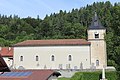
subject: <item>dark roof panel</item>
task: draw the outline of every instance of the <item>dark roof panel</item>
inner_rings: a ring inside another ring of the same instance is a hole
[[[0,75],[1,77],[5,76],[3,77],[21,77],[28,76],[32,74],[32,72],[28,71],[30,72],[26,71],[28,72],[5,72],[5,73]]]
[[[4,60],[0,54],[0,72],[10,72],[10,70]]]
[[[91,24],[88,29],[105,29],[105,27],[101,25],[101,22],[100,22],[96,12],[95,13],[95,14],[92,20]]]
[[[0,80],[48,80],[50,76],[56,76],[57,77],[61,75],[59,72],[56,72],[52,70],[14,70],[10,72],[6,72],[0,75]]]

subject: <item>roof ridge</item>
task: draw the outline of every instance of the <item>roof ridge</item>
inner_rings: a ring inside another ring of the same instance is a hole
[[[40,40],[85,40],[85,39],[40,39]],[[32,40],[25,40],[25,41],[32,41]],[[33,40],[33,41],[37,41],[37,40]],[[39,40],[38,40],[39,41]],[[23,41],[24,42],[24,41]]]
[[[84,39],[52,39],[54,40],[51,39],[49,40],[28,40],[18,43],[12,46],[34,46],[32,45],[36,46],[40,46],[53,45],[86,45],[91,43]]]

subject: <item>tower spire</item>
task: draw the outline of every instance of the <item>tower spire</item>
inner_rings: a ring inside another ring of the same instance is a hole
[[[101,22],[100,22],[96,12],[95,10],[95,13],[90,26],[89,25],[89,29],[105,29],[101,24]]]

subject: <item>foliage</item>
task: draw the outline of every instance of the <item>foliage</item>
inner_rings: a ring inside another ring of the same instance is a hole
[[[120,71],[117,71],[117,72],[118,79],[116,80],[120,80]]]
[[[58,78],[58,80],[70,80],[70,78],[60,77],[62,78]]]
[[[100,80],[102,77],[101,73],[103,72],[98,71],[96,72],[78,72],[73,75],[70,79],[71,80]],[[106,76],[107,80],[117,80],[118,77],[116,72],[112,71],[108,71],[110,72],[106,72]]]
[[[117,80],[119,77],[117,73],[118,72],[112,71],[108,71],[107,73],[106,71],[106,76],[107,80]]]

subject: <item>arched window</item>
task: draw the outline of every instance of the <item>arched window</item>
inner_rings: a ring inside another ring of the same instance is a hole
[[[97,32],[95,32],[95,38],[99,38],[99,33]]]
[[[54,55],[51,56],[51,61],[54,61],[55,59]]]
[[[96,66],[99,66],[99,60],[96,60]]]
[[[70,54],[68,57],[68,61],[72,61],[72,56]]]
[[[39,61],[39,57],[37,55],[36,57],[36,61]]]
[[[20,56],[20,61],[23,61],[23,56]]]

